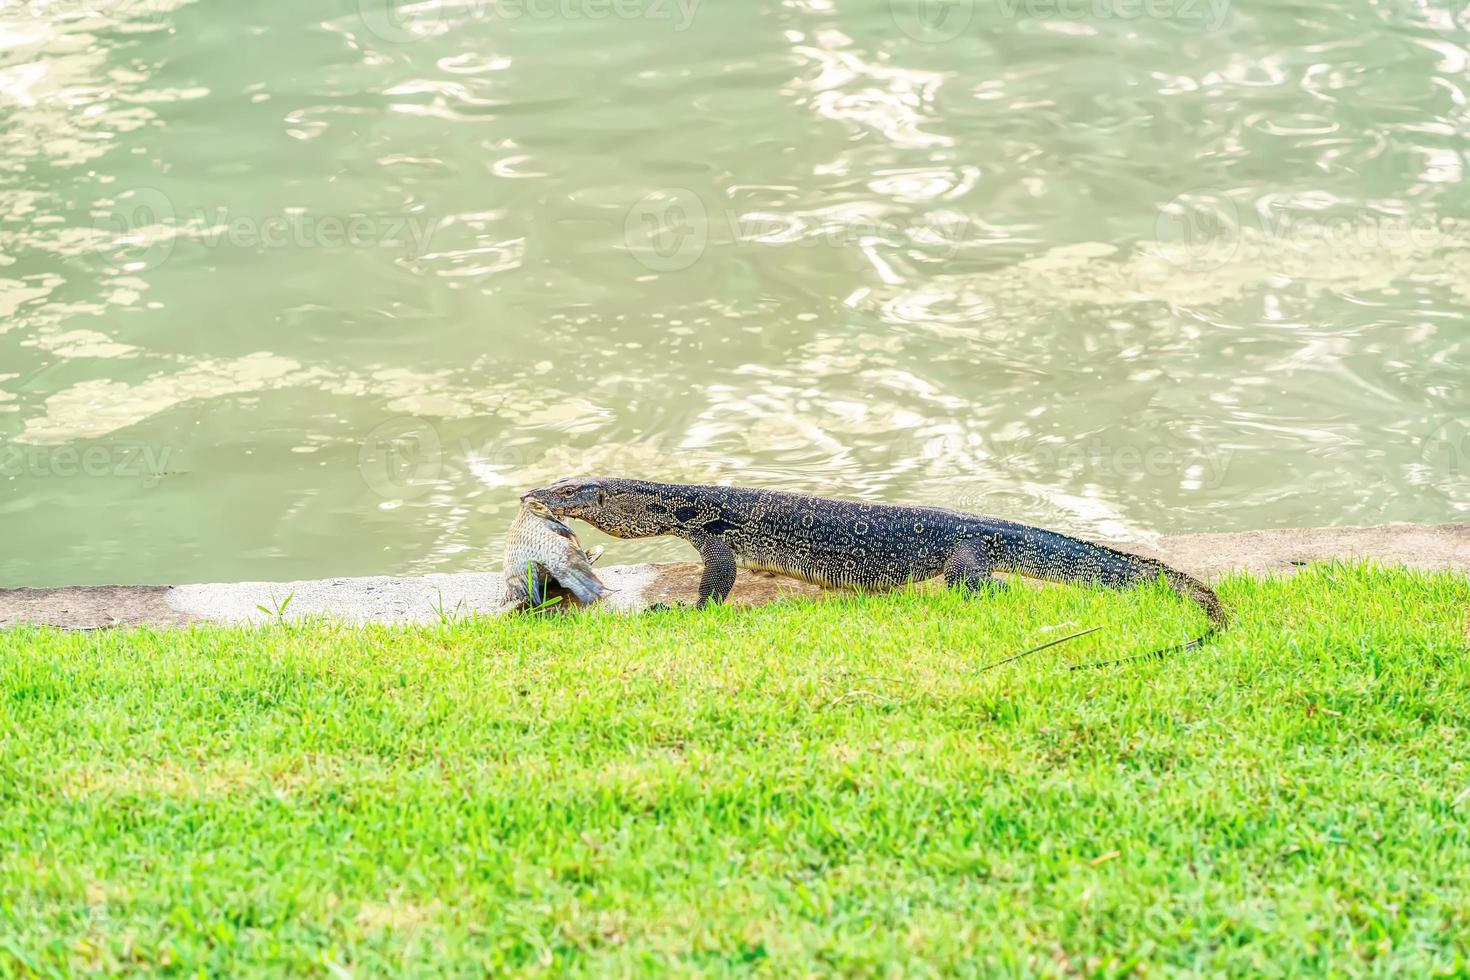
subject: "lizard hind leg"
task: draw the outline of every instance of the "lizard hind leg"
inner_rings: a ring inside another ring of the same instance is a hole
[[[996,566],[990,555],[990,550],[985,541],[962,541],[955,546],[945,561],[943,573],[947,587],[970,591],[1008,588],[1007,583],[995,577]]]

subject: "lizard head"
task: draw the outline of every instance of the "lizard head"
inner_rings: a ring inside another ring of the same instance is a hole
[[[521,502],[532,510],[542,509],[556,516],[581,518],[605,504],[607,495],[602,488],[602,481],[592,478],[563,478],[545,487],[534,489],[522,495]]]
[[[547,486],[529,491],[521,497],[523,502],[542,505],[556,516],[580,519],[613,536],[623,538],[641,538],[669,533],[674,526],[671,510],[659,494],[656,484],[646,484],[641,481],[610,478],[576,477],[561,479]]]

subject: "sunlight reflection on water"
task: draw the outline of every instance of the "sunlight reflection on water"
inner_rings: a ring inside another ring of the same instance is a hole
[[[0,510],[9,536],[0,585],[264,578],[492,567],[518,490],[576,471],[767,484],[870,499],[927,501],[1112,537],[1269,526],[1459,520],[1470,507],[1470,231],[1464,197],[1466,32],[1453,5],[1390,3],[1304,12],[1262,2],[1150,6],[1159,15],[1123,17],[1119,5],[953,4],[944,18],[898,1],[711,4],[672,0],[251,5],[209,0],[69,0],[0,11],[0,96],[7,104],[7,148],[0,165]],[[611,561],[670,554],[668,546],[617,542]]]

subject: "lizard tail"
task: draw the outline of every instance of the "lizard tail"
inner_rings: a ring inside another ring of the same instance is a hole
[[[1170,585],[1177,594],[1194,602],[1206,613],[1212,625],[1212,632],[1223,630],[1229,627],[1229,614],[1216,593],[1201,581],[1187,574],[1160,563],[1155,563]]]
[[[1228,614],[1216,593],[1203,583],[1189,575],[1157,562],[1153,562],[1177,594],[1189,599],[1201,607],[1210,619],[1210,626],[1200,635],[1183,643],[1154,650],[1148,653],[1110,660],[1073,665],[1070,670],[1096,669],[1139,660],[1156,659],[1200,648],[1214,636],[1229,626]]]
[[[1002,523],[991,539],[993,560],[998,569],[1052,581],[1101,584],[1108,587],[1121,588],[1142,584],[1162,576],[1176,593],[1197,605],[1209,618],[1210,626],[1204,633],[1188,642],[1141,655],[1112,661],[1081,665],[1074,668],[1107,666],[1131,660],[1159,657],[1198,648],[1229,625],[1229,615],[1216,593],[1200,580],[1159,561],[1059,533],[1016,524]]]

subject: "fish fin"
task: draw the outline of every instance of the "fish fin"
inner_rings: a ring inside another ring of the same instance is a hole
[[[538,607],[546,601],[549,578],[541,567],[534,562],[528,562],[525,571],[525,578],[530,606]]]
[[[584,604],[590,604],[601,598],[608,590],[589,567],[572,567],[563,572],[558,579],[561,585],[572,593],[578,601]]]
[[[530,605],[525,578],[519,579],[519,581],[513,573],[506,576],[506,586],[505,595],[502,601],[501,611],[512,612],[524,610]]]
[[[575,533],[571,527],[560,520],[555,518],[543,518],[549,529],[560,536],[568,539],[577,543],[577,538]]]

